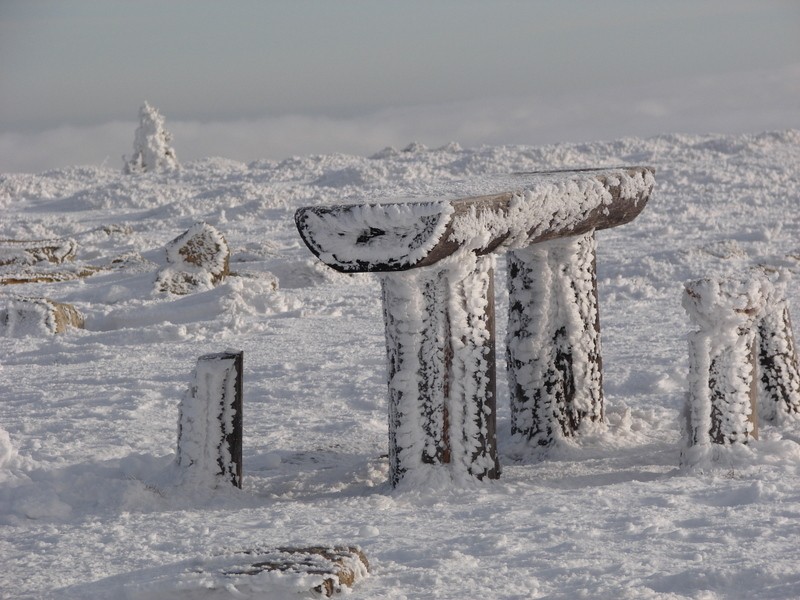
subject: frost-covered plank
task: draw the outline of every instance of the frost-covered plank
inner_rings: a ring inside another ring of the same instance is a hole
[[[388,362],[390,479],[395,486],[408,471],[415,471],[422,465],[449,465],[453,470],[479,478],[499,476],[496,440],[496,405],[493,270],[494,261],[492,257],[477,258],[473,254],[471,260],[454,261],[450,269],[426,268],[382,276],[382,291]]]
[[[238,487],[242,488],[243,391],[242,386],[243,352],[226,352],[201,356],[198,360],[189,389],[180,404],[177,455],[177,463],[185,472],[185,481],[214,487],[221,482],[229,482]]]
[[[0,266],[14,265],[19,266],[28,266],[43,262],[58,264],[74,259],[77,251],[77,243],[71,239],[52,239],[48,240],[0,240]]]
[[[539,445],[550,446],[560,438],[573,436],[584,420],[599,421],[603,420],[602,363],[600,347],[595,256],[595,237],[593,232],[584,235],[535,245],[508,254],[509,317],[507,339],[507,360],[512,416],[512,433],[521,435]]]
[[[452,183],[441,188],[441,193],[434,198],[351,205],[303,207],[294,214],[298,230],[309,249],[330,267],[343,272],[390,272],[431,265],[463,249],[482,255],[495,251],[522,248],[534,243],[566,236],[574,236],[627,223],[636,217],[645,206],[654,185],[653,169],[648,166],[518,174]]]
[[[124,598],[150,599],[177,598],[191,599],[244,598],[275,600],[329,597],[348,594],[360,582],[369,576],[369,563],[363,551],[358,546],[337,546],[320,545],[297,547],[258,547],[241,551],[226,550],[218,554],[207,555],[178,563],[161,570],[162,575],[148,581],[132,581],[124,587]]]

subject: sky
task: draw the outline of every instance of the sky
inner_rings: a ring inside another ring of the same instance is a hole
[[[122,155],[131,152],[139,105],[147,100],[164,115],[180,160],[220,155],[238,160],[279,159],[296,154],[339,152],[365,154],[415,141],[432,147],[454,141],[466,146],[485,144],[543,144],[671,133],[741,133],[800,127],[800,4],[794,0],[572,0],[550,1],[406,0],[402,1],[344,0],[333,2],[318,0],[220,2],[216,0],[0,0],[0,172],[41,170],[77,164],[122,165]]]

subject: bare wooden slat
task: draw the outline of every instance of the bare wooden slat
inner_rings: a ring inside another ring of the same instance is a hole
[[[438,198],[369,204],[304,207],[295,212],[295,220],[302,238],[311,251],[330,267],[342,272],[391,272],[432,265],[462,249],[470,250],[480,255],[505,249],[521,248],[534,243],[616,226],[629,222],[643,210],[654,185],[653,169],[649,167],[625,167],[619,168],[512,174],[463,183],[452,183]],[[487,192],[478,196],[456,197],[460,189]]]

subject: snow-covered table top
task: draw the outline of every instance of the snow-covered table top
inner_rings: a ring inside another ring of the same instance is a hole
[[[457,252],[472,251],[480,255],[522,247],[550,239],[581,234],[630,222],[642,211],[654,187],[654,170],[649,167],[626,167],[512,174],[446,182],[431,196],[419,198],[369,200],[361,204],[302,207],[295,213],[295,220],[302,238],[311,251],[330,267],[342,272],[390,272],[431,265]]]

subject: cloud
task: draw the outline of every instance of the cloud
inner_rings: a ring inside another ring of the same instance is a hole
[[[537,145],[673,133],[741,133],[800,127],[800,64],[771,70],[588,91],[581,95],[496,98],[445,104],[391,108],[351,118],[307,115],[285,115],[252,120],[205,122],[165,121],[180,161],[188,161],[211,156],[220,156],[245,162],[263,158],[280,159],[293,155],[336,152],[369,155],[387,146],[403,147],[414,140],[432,147],[455,141],[466,147],[485,144],[520,144]],[[122,155],[131,153],[136,122],[130,121],[79,127],[66,126],[37,133],[0,133],[0,172],[37,172],[51,168],[85,164],[101,164],[122,168]]]

